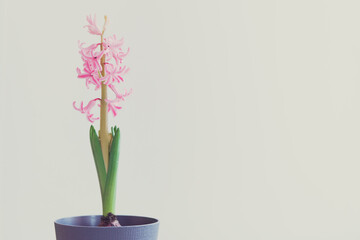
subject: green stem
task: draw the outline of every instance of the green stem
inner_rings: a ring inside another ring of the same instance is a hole
[[[109,213],[114,213],[115,211],[116,192],[117,178],[117,174],[119,158],[119,153],[120,133],[120,129],[115,126],[113,131],[114,133],[111,146],[109,159],[109,163],[106,180],[105,187],[105,191],[103,197],[103,215],[105,216]]]

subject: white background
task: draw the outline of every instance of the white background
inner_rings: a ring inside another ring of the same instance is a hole
[[[360,239],[360,125],[360,2],[347,0],[277,0],[229,1],[199,0],[165,1],[104,0],[58,1],[40,0],[20,1],[0,0],[0,239],[55,239],[53,221],[58,218],[78,215],[101,214],[100,194],[88,137],[89,125],[84,116],[72,109],[72,101],[87,100],[100,93],[87,90],[83,80],[76,78],[76,67],[82,66],[77,46],[78,39],[92,44],[99,39],[87,33],[84,27],[86,14],[97,13],[99,26],[105,13],[111,19],[108,31],[124,38],[131,51],[126,60],[131,69],[126,78],[128,86],[134,89],[119,116],[110,123],[120,125],[122,133],[118,189],[117,213],[150,216],[161,219],[159,240],[240,239],[255,240]]]

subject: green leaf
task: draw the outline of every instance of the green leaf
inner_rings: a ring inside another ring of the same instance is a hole
[[[91,125],[90,130],[90,140],[91,146],[97,172],[100,186],[102,199],[103,199],[105,190],[106,178],[106,171],[102,153],[100,141],[98,136],[93,125]]]
[[[116,193],[117,177],[118,165],[119,161],[120,135],[120,130],[115,125],[114,130],[114,135],[110,151],[109,160],[108,170],[106,180],[104,196],[103,207],[103,212],[104,216],[108,214],[109,212],[114,213],[115,209]]]

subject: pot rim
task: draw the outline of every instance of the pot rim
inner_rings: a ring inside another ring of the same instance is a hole
[[[159,224],[159,220],[155,218],[145,216],[129,215],[115,215],[118,217],[128,217],[143,218],[154,221],[154,222],[146,224],[135,225],[131,225],[118,227],[109,227],[91,226],[87,226],[68,224],[60,223],[61,220],[63,220],[71,218],[75,218],[92,217],[100,217],[103,215],[78,215],[80,216],[76,216],[60,218],[54,221],[55,224],[58,225],[69,227],[80,228],[91,228],[108,229],[128,228],[142,227],[147,226],[155,225]]]

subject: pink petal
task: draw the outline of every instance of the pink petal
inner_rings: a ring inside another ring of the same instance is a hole
[[[87,25],[83,26],[88,28],[88,32],[91,34],[97,35],[101,35],[102,33],[98,27],[97,28],[96,21],[96,16],[94,13],[94,19],[91,18],[91,15],[87,16],[87,20],[89,24],[90,25]]]

